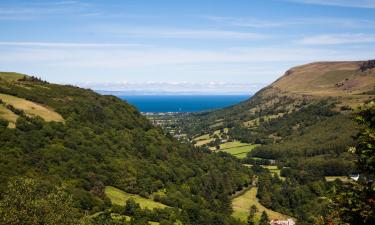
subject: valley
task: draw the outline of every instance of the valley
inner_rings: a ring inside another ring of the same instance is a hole
[[[247,101],[223,109],[196,113],[140,113],[132,106],[113,96],[100,95],[92,91],[71,86],[51,84],[35,77],[0,73],[1,124],[2,128],[0,133],[2,158],[0,162],[1,191],[12,197],[20,187],[29,188],[28,193],[44,188],[51,191],[43,195],[33,195],[29,198],[46,198],[50,195],[56,195],[62,186],[72,197],[61,210],[76,210],[77,214],[67,217],[76,223],[78,218],[94,225],[98,221],[111,221],[115,223],[146,224],[179,224],[183,221],[189,224],[210,224],[218,218],[228,224],[244,224],[249,220],[259,225],[264,219],[282,221],[288,219],[299,224],[313,224],[326,212],[332,190],[343,184],[348,185],[355,184],[350,175],[357,173],[355,158],[345,149],[356,144],[352,137],[361,129],[353,120],[358,106],[370,107],[374,104],[372,92],[375,82],[373,68],[359,70],[366,62],[310,64],[292,69],[268,87],[264,88]],[[313,76],[315,80],[301,92],[298,85],[294,87],[284,83],[298,82],[299,76]],[[45,200],[46,207],[56,203]],[[4,218],[12,214],[3,214]],[[321,92],[327,87],[328,92]],[[15,187],[12,182],[19,183]],[[320,72],[314,73],[314,68]]]
[[[1,0],[0,6],[0,225],[375,225],[375,0],[189,0],[185,1],[151,0]]]

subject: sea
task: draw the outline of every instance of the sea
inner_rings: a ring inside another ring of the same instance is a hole
[[[130,95],[126,96],[118,96],[123,100],[137,107],[139,111],[146,113],[150,113],[151,112],[155,113],[178,112],[195,112],[204,111],[223,108],[239,103],[246,100],[252,96],[246,95]]]

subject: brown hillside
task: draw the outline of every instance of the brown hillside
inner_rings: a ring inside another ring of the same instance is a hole
[[[281,77],[269,86],[268,92],[278,92],[285,95],[301,95],[313,97],[337,97],[346,104],[353,106],[357,106],[371,97],[375,89],[375,60],[371,60],[369,61],[339,62],[317,62],[295,67],[289,70]]]
[[[273,83],[271,86],[287,92],[312,95],[334,96],[343,95],[360,94],[364,92],[373,90],[375,85],[375,68],[369,68],[362,71],[360,67],[366,63],[364,62],[318,62],[292,68],[286,72],[283,76]]]

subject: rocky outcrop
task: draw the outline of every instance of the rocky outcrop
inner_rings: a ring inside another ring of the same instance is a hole
[[[375,60],[370,60],[363,62],[360,67],[360,71],[362,72],[366,72],[365,71],[370,69],[375,68]]]

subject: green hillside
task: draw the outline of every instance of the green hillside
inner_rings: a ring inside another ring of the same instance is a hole
[[[34,77],[0,73],[0,97],[2,101],[0,113],[0,224],[20,224],[16,221],[37,221],[30,224],[104,224],[99,221],[115,221],[113,213],[132,218],[134,224],[141,224],[143,220],[170,224],[180,220],[185,224],[221,224],[239,224],[231,215],[230,195],[251,183],[252,172],[228,155],[213,155],[206,152],[178,142],[169,136],[164,135],[162,130],[154,126],[132,106],[113,96],[102,96],[92,91],[72,86],[51,84]],[[104,190],[106,186],[115,187],[133,196],[137,196],[145,202],[152,202],[156,205],[169,206],[156,210],[147,210],[137,206],[137,202],[111,206],[112,195]],[[164,194],[158,195],[162,189]]]

